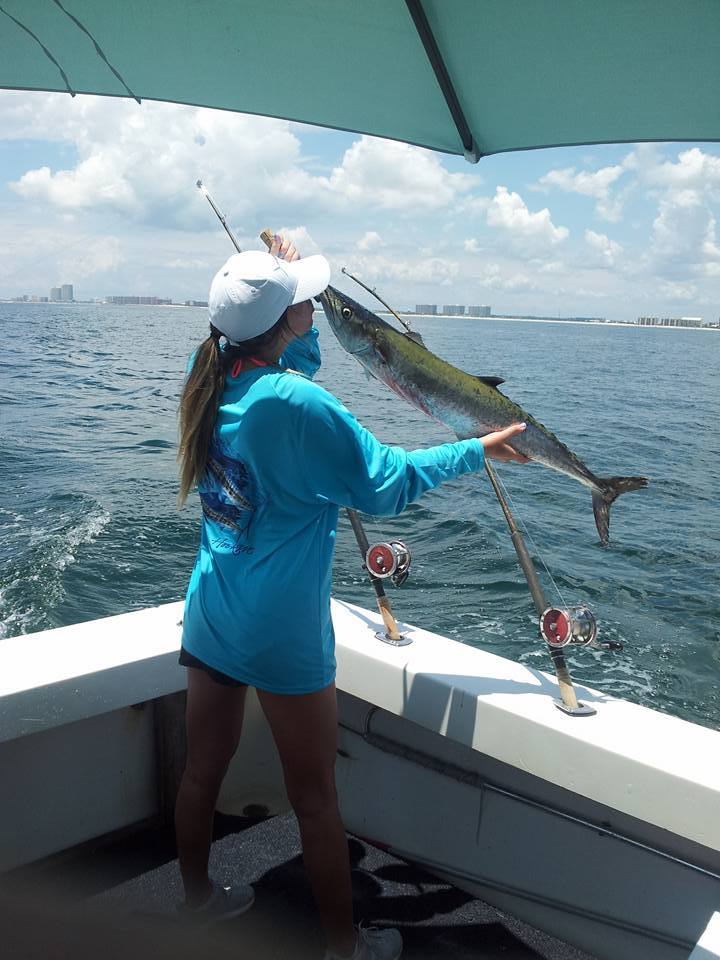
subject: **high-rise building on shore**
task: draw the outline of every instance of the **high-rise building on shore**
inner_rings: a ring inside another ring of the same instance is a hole
[[[64,302],[71,302],[74,300],[73,285],[71,284],[63,284],[61,288],[61,300]]]
[[[124,296],[108,296],[106,299],[108,303],[123,305],[171,305],[173,301],[169,298],[161,298],[154,296]]]
[[[703,319],[698,317],[638,317],[636,322],[638,325],[649,326],[691,327],[702,327],[703,323]]]
[[[488,305],[476,305],[468,307],[468,315],[474,317],[491,317],[491,307]]]
[[[414,312],[418,315],[437,315],[437,304],[417,304]]]
[[[443,305],[443,314],[451,316],[464,316],[466,311],[465,305],[459,305]]]
[[[49,296],[50,301],[60,301],[62,298],[62,292],[60,287],[52,287],[50,293],[50,298]]]

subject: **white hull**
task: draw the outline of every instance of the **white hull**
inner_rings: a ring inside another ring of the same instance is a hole
[[[720,733],[581,688],[578,695],[598,709],[595,717],[571,718],[554,708],[557,686],[551,676],[415,628],[406,628],[414,643],[396,648],[377,641],[378,615],[337,602],[333,609],[337,637],[340,741],[336,778],[347,830],[384,846],[502,909],[601,958],[686,958],[720,903]],[[178,664],[180,603],[0,642],[0,869],[8,870],[113,831],[169,813],[174,785],[182,765],[182,694],[186,676]],[[221,811],[239,814],[253,807],[275,813],[288,809],[276,753],[255,696],[251,697],[241,746],[226,779],[219,804]]]

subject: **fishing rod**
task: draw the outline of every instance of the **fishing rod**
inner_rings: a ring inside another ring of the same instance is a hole
[[[358,513],[350,508],[345,509],[363,558],[363,565],[367,572],[375,592],[378,606],[385,628],[384,634],[378,632],[376,636],[385,642],[398,646],[409,644],[413,641],[401,634],[383,585],[383,579],[391,578],[398,587],[407,577],[411,561],[409,549],[400,541],[370,545]],[[238,253],[242,252],[238,242],[228,226],[224,217],[210,196],[202,181],[198,178],[196,185],[206,198],[225,230]],[[274,241],[274,233],[265,228],[259,236],[269,249]]]
[[[534,565],[502,491],[494,469],[486,457],[485,468],[506,520],[519,563],[525,578],[539,618],[539,631],[545,642],[554,667],[561,698],[554,701],[559,708],[571,716],[588,716],[596,714],[596,710],[578,701],[562,649],[573,637],[569,612],[550,607],[546,600]],[[583,628],[587,622],[587,642],[594,640],[596,629],[594,617],[586,611],[592,621],[583,621]],[[579,631],[579,635],[586,636],[585,632]]]
[[[554,607],[547,602],[532,560],[504,495],[498,478],[488,459],[485,459],[485,468],[509,528],[512,542],[538,616],[539,635],[545,642],[552,661],[561,698],[553,700],[557,707],[571,716],[590,716],[597,712],[592,707],[579,703],[565,659],[563,648],[569,644],[595,647],[615,650],[622,649],[622,644],[612,641],[597,643],[597,622],[591,611],[585,605],[567,606],[561,598],[562,606]],[[386,306],[385,302],[373,290],[344,270],[346,274]],[[559,591],[551,575],[547,572],[559,595]]]
[[[201,191],[209,203],[227,233],[237,252],[242,252],[240,247],[236,239],[229,228],[224,217],[213,201],[203,184],[201,179],[197,179],[196,184],[197,188]]]

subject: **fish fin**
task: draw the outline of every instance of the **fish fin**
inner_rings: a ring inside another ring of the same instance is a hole
[[[506,381],[502,378],[496,377],[478,376],[474,377],[488,386],[496,388]]]
[[[421,346],[427,349],[422,337],[417,331],[407,330],[404,335],[409,339]]]
[[[624,493],[647,487],[649,479],[641,477],[615,477],[613,478],[599,479],[600,491],[593,491],[592,500],[594,516],[601,543],[606,546],[609,542],[609,509],[617,497]]]

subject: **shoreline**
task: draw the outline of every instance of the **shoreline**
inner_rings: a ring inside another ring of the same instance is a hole
[[[706,326],[700,327],[678,326],[644,325],[630,322],[570,319],[556,318],[537,318],[507,317],[500,315],[485,317],[460,316],[449,314],[422,314],[397,312],[399,316],[406,319],[461,320],[476,322],[499,320],[507,322],[564,324],[586,326],[619,327],[637,329],[700,331],[720,331],[720,326]],[[111,304],[106,301],[19,301],[0,298],[0,304],[40,306],[77,306],[82,305],[101,306],[157,308],[207,309],[207,307],[180,303],[160,304]],[[386,317],[394,316],[388,311],[375,311],[379,316]]]
[[[491,320],[500,320],[508,322],[539,323],[548,323],[587,326],[616,327],[639,329],[686,330],[703,331],[719,331],[720,327],[705,327],[645,325],[630,322],[564,319],[560,318],[532,318],[506,317],[499,315],[493,315],[489,317],[475,317],[439,314],[429,315],[410,313],[398,313],[398,315],[409,320],[416,319],[438,319],[461,320],[480,322]],[[375,311],[382,316],[393,316],[388,311]]]
[[[173,303],[151,304],[137,304],[133,303],[125,304],[114,304],[107,301],[98,301],[94,300],[84,301],[80,300],[66,301],[28,301],[5,299],[0,298],[0,304],[39,306],[98,306],[158,308],[163,307],[190,309],[207,309],[207,306],[203,306],[196,304]]]

